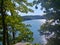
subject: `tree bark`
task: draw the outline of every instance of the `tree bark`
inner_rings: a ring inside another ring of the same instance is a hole
[[[3,45],[9,45],[8,33],[7,27],[5,21],[5,16],[6,18],[5,10],[6,12],[4,5],[4,0],[1,0],[1,10],[2,22],[3,34]]]
[[[6,32],[5,21],[5,14],[4,13],[6,12],[2,11],[5,9],[2,8],[4,8],[3,4],[4,2],[5,1],[1,0],[1,11],[2,21],[3,33],[3,45],[6,45]]]
[[[13,32],[13,44],[15,44],[15,32],[13,30],[12,34]]]

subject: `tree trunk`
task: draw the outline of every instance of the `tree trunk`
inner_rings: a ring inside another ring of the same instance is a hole
[[[12,30],[13,40],[13,44],[15,44],[15,34],[14,27],[12,27],[13,32]],[[12,11],[11,14],[13,15]]]
[[[9,45],[8,33],[7,27],[5,21],[5,15],[6,17],[5,10],[6,12],[4,5],[4,0],[1,0],[1,11],[2,21],[3,33],[3,45]]]
[[[2,10],[4,10],[3,7],[4,9],[3,4],[3,0],[1,0],[1,11],[2,21],[3,33],[3,45],[6,45],[6,32],[5,21],[5,14],[3,13],[6,13]]]
[[[13,30],[12,34],[13,32],[13,44],[15,44],[15,32]]]

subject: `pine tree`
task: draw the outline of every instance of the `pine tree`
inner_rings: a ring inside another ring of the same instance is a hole
[[[41,7],[42,10],[45,9],[44,13],[46,13],[45,17],[46,15],[46,23],[41,26],[41,29],[44,31],[48,31],[52,33],[53,31],[55,34],[50,40],[49,38],[49,43],[46,45],[60,45],[60,41],[59,43],[60,39],[60,27],[59,29],[60,25],[60,0],[39,0],[37,1],[33,1],[38,3],[37,4],[41,3],[42,9]]]
[[[27,0],[0,0],[0,15],[1,13],[0,17],[0,21],[1,19],[0,24],[0,30],[2,31],[3,28],[3,34],[2,32],[3,36],[3,45],[9,45],[11,41],[12,42],[14,43],[18,41],[19,41],[18,37],[19,39],[20,37],[20,41],[32,41],[33,38],[32,37],[33,35],[31,34],[33,34],[28,28],[25,24],[22,23],[22,19],[20,15],[19,15],[17,11],[19,11],[23,13],[28,13],[28,11],[32,12],[34,11],[29,8],[26,6],[31,6],[32,7],[33,6],[32,3],[28,3]],[[14,39],[12,41],[12,36],[10,32],[12,32],[13,33],[13,37]],[[19,32],[19,34],[16,38],[16,34],[14,33],[18,32]],[[10,14],[7,13],[10,12]],[[19,5],[16,5],[17,4]],[[15,42],[15,40],[16,40],[16,41]]]

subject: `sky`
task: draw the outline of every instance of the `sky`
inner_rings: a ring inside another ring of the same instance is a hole
[[[38,6],[38,9],[35,9],[35,5],[32,7],[28,7],[34,10],[34,12],[23,13],[19,12],[19,15],[23,16],[30,15],[41,15],[41,16],[45,14],[44,12],[43,14],[44,8],[42,11],[41,8],[41,4],[36,5]],[[29,2],[33,2],[33,0],[26,0]],[[9,13],[8,11],[7,14],[11,15],[10,11]],[[17,6],[18,6],[18,5],[17,4]]]
[[[28,14],[24,13],[19,13],[23,16],[28,15],[41,15],[41,16],[45,14],[43,13],[44,9],[42,11],[41,9],[41,5],[40,4],[36,6],[38,6],[38,9],[35,9],[35,4],[33,7],[29,7],[34,10],[34,13],[30,12],[26,13]],[[47,42],[47,40],[46,40],[44,35],[42,35],[41,38],[41,42],[42,44],[46,44]],[[28,2],[32,2],[34,0],[28,0]],[[47,20],[42,20],[39,22],[43,21],[43,23]]]
[[[27,14],[25,13],[20,13],[22,12],[18,13],[22,16],[31,15],[41,15],[41,16],[45,14],[43,13],[44,9],[42,11],[41,9],[41,5],[40,4],[36,6],[38,6],[38,9],[35,9],[35,4],[33,7],[29,7],[34,10],[34,14],[33,12],[28,12]],[[46,44],[47,43],[47,39],[46,41],[44,34],[43,36],[42,34],[41,39],[42,44]],[[32,2],[34,0],[28,0],[28,2]],[[47,20],[40,20],[44,22]]]
[[[40,3],[38,6],[37,4],[38,8],[39,9],[35,9],[35,4],[33,7],[29,7],[34,10],[34,14],[33,12],[28,12],[27,14],[25,13],[20,13],[22,12],[18,13],[22,16],[29,15],[43,15],[44,13],[43,14],[44,9],[42,10],[40,9],[41,7]],[[33,2],[33,0],[28,0],[28,2]]]

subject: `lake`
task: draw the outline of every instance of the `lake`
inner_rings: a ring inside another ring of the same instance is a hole
[[[39,20],[34,20],[24,21],[25,24],[31,24],[32,28],[31,26],[30,28],[33,33],[33,37],[34,39],[33,43],[38,43],[41,44],[39,43],[43,44],[47,43],[47,41],[44,36],[41,36],[39,31],[38,31],[43,23],[45,23],[45,19],[37,19]]]
[[[33,37],[34,39],[33,43],[37,43],[45,45],[43,44],[47,43],[47,41],[44,36],[44,35],[41,36],[39,31],[38,31],[43,23],[45,23],[45,19],[37,19],[39,20],[34,20],[24,21],[23,23],[27,24],[31,24],[31,27],[29,27],[33,33]],[[0,44],[1,45],[1,41]]]

